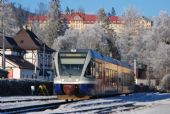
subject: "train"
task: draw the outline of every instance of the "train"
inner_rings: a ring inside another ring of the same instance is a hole
[[[54,78],[54,94],[58,96],[59,99],[71,100],[78,99],[87,99],[95,97],[111,96],[119,94],[126,94],[134,92],[135,80],[133,69],[130,65],[126,63],[112,58],[104,55],[94,50],[88,49],[71,49],[69,50],[58,50],[55,55],[54,58],[55,74],[56,74]]]

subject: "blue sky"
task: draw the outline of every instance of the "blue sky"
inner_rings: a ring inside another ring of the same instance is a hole
[[[121,15],[124,10],[130,6],[134,6],[136,8],[140,11],[142,15],[149,16],[157,16],[161,10],[166,10],[170,15],[170,0],[60,0],[61,5],[61,9],[64,11],[67,5],[70,9],[76,9],[81,8],[85,9],[86,14],[87,13],[96,14],[99,8],[104,8],[106,12],[110,11],[112,7],[114,7],[116,11],[117,15]],[[27,8],[31,11],[35,11],[35,7],[36,8],[38,3],[40,2],[44,2],[44,3],[48,4],[49,0],[7,0],[10,1],[15,2],[20,4]]]

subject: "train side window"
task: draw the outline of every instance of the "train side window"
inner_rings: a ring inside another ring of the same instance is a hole
[[[101,63],[97,64],[99,65],[98,71],[99,69],[98,73],[100,74],[98,74],[100,79],[101,77],[102,79],[102,64]]]
[[[99,65],[96,61],[95,68],[95,77],[98,78],[99,76]]]
[[[119,76],[118,78],[119,84],[121,82],[121,78]]]
[[[89,77],[93,77],[93,62],[91,60],[87,67],[85,74],[85,76]]]

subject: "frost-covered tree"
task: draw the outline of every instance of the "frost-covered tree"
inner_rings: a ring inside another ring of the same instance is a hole
[[[163,78],[161,82],[162,82],[161,85],[163,90],[170,90],[170,74],[166,74]]]
[[[137,21],[140,17],[138,10],[132,7],[127,8],[124,12],[121,18],[121,20],[124,25],[124,30],[123,28],[122,34],[119,34],[119,38],[116,39],[116,45],[118,48],[121,55],[121,59],[127,61],[131,63],[133,63],[134,58],[135,59],[138,59],[139,55],[139,50],[141,46],[141,39],[142,35],[139,33],[144,33],[138,29],[138,26],[136,24]],[[136,34],[136,31],[140,32],[138,33],[140,34]]]
[[[31,32],[32,30],[35,34],[36,32],[36,36],[37,35],[40,40],[41,38],[41,42],[42,40],[45,44],[47,41],[46,42],[47,39],[45,38],[46,36],[45,32],[46,34],[45,30],[41,29],[40,27],[40,23],[37,21],[33,21],[31,27]]]
[[[97,22],[101,27],[103,29],[104,33],[103,37],[101,41],[101,44],[105,45],[104,47],[106,48],[100,48],[98,49],[102,52],[105,52],[106,55],[109,55],[115,58],[120,59],[119,54],[119,53],[115,44],[115,43],[117,36],[116,32],[112,29],[110,27],[111,22],[110,22],[109,18],[106,14],[103,8],[102,8],[98,10],[97,21]]]
[[[61,48],[66,49],[75,48],[92,49],[97,49],[97,48],[100,43],[103,36],[104,32],[100,26],[95,24],[96,25],[90,26],[89,26],[82,32],[79,31],[75,29],[71,29],[71,28],[66,30],[65,35],[63,36],[58,37],[58,39],[56,39],[54,44],[53,47],[56,48]]]
[[[167,14],[164,12],[160,12],[160,15],[157,17],[156,18],[154,22],[154,27],[153,25],[152,31],[149,31],[143,35],[142,44],[143,45],[140,51],[142,54],[141,59],[144,63],[148,65],[148,67],[152,67],[153,69],[154,76],[157,78],[161,78],[166,74],[170,72],[169,70],[170,68],[170,58],[169,60],[170,52],[170,47],[169,42],[170,34],[168,33],[170,30],[170,20],[168,14]]]
[[[156,23],[154,23],[156,27],[153,28],[155,29],[153,29],[156,34],[157,32],[159,36],[156,36],[160,38],[161,38],[162,42],[167,43],[165,44],[170,44],[170,28],[169,30],[170,26],[170,17],[166,11],[161,11],[160,14],[156,19]]]
[[[109,39],[109,35],[105,33],[103,28],[97,23],[91,26],[87,26],[84,31],[81,32],[77,30],[71,28],[66,31],[64,36],[61,36],[56,39],[53,46],[54,49],[58,48],[67,49],[74,48],[89,49],[93,49],[101,52],[105,54],[110,55],[110,53],[114,53],[112,55],[116,54],[110,49],[114,48],[111,42],[112,42],[112,39],[110,37]]]
[[[140,28],[140,26],[138,26],[138,20],[139,20],[141,16],[138,10],[138,9],[135,8],[131,6],[132,7],[128,7],[127,10],[126,8],[121,17],[121,19],[124,24],[124,28],[123,32],[125,32],[129,34],[129,35],[133,35],[138,33]]]
[[[104,9],[102,8],[98,10],[97,17],[97,23],[99,23],[102,27],[103,28],[107,30],[109,29],[110,21],[107,15],[106,14]]]
[[[69,28],[71,29],[67,29],[64,36],[60,36],[56,39],[54,41],[53,45],[53,49],[61,49],[59,48],[64,49],[77,48],[77,41],[79,37],[79,31],[75,29]]]
[[[104,32],[100,25],[99,24],[95,24],[92,26],[90,26],[85,29],[81,34],[79,39],[78,40],[77,47],[80,48],[92,49],[96,49],[99,45],[99,43],[100,43],[103,36],[104,36]]]
[[[60,1],[58,0],[51,0],[50,3],[49,9],[48,20],[48,24],[45,29],[45,30],[47,37],[46,35],[47,40],[46,38],[46,43],[51,47],[54,41],[58,36],[63,35],[65,31],[67,28],[67,26],[65,22],[66,22],[64,18],[65,17],[62,17],[60,9]]]
[[[0,15],[1,19],[0,23],[0,27],[2,30],[2,24],[5,31],[5,34],[11,36],[13,36],[19,29],[19,28],[17,24],[16,13],[14,10],[13,5],[12,3],[4,3],[2,7],[1,6]],[[1,5],[3,4],[1,3],[0,3]]]

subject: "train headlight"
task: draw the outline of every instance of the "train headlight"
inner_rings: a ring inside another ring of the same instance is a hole
[[[62,83],[63,82],[66,80],[62,79]]]

